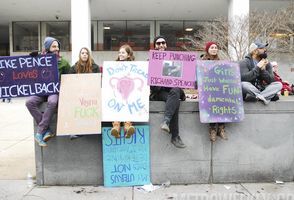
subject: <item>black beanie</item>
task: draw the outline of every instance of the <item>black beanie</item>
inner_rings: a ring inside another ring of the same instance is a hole
[[[155,49],[155,44],[157,40],[161,38],[165,40],[167,44],[166,38],[163,36],[159,36],[161,35],[155,37],[153,43]]]

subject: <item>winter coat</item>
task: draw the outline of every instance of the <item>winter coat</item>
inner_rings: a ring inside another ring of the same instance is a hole
[[[261,70],[257,65],[255,65],[252,57],[250,54],[245,56],[245,59],[244,59],[239,62],[240,68],[241,77],[241,81],[248,82],[252,83],[252,84],[258,88],[258,89],[263,90],[266,86],[275,81],[273,72],[271,64],[269,62],[266,66],[266,68],[265,70]]]

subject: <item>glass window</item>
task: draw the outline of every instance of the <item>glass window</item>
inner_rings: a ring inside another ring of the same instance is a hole
[[[126,22],[127,21],[106,21],[108,22],[103,22],[103,50],[111,50],[115,51],[119,50],[119,47],[127,42]]]
[[[182,46],[183,46],[183,42],[181,41],[181,37],[182,39],[184,35],[183,30],[183,21],[167,21],[163,22],[159,22],[160,26],[160,35],[165,36],[167,40],[167,44],[168,50],[175,50],[179,51],[184,50]]]
[[[128,44],[130,44],[135,51],[148,51],[150,47],[150,22],[148,21],[127,21],[127,30],[126,35]]]
[[[38,39],[39,34],[39,30],[38,25],[39,27],[39,22],[13,22],[13,51],[30,51],[39,50]]]
[[[59,40],[61,44],[61,50],[64,51],[69,51],[71,50],[70,41],[70,23],[68,22],[46,22],[44,23],[45,29],[45,36],[48,36],[53,37]]]
[[[103,25],[101,26],[98,25],[98,28],[103,29],[103,50],[110,50],[117,51],[121,45],[127,43],[136,51],[142,51],[149,50],[150,44],[150,21],[105,21],[100,23]],[[100,31],[98,30],[98,41],[100,40],[99,35]]]
[[[203,22],[189,21],[184,21],[184,33],[183,38],[178,38],[178,40],[182,42],[183,48],[184,48],[190,51],[201,50],[203,50],[202,39],[201,41],[204,27],[203,26]]]

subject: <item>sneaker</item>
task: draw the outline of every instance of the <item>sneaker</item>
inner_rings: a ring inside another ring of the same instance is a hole
[[[271,101],[264,98],[266,97],[263,97],[263,96],[259,94],[257,97],[258,99],[262,101],[265,105],[268,105],[270,102]]]
[[[125,138],[129,138],[135,133],[135,129],[131,122],[125,122],[124,124]]]
[[[212,127],[210,127],[209,130],[209,137],[212,142],[215,142],[217,138],[217,132],[216,128]]]
[[[257,102],[258,99],[254,96],[248,93],[247,93],[244,99],[244,101],[249,102]]]
[[[39,146],[44,147],[48,146],[46,145],[48,144],[44,141],[43,140],[43,135],[38,133],[36,133],[34,137],[35,141],[37,142]]]
[[[116,138],[120,138],[120,122],[116,121],[111,124],[113,124],[113,128],[111,130],[111,135],[115,137]]]
[[[52,133],[49,129],[42,135],[44,135],[43,140],[44,141],[46,142],[50,140],[49,139],[55,136],[55,133]]]
[[[278,101],[279,100],[279,96],[280,95],[276,94],[275,95],[272,99],[271,97],[271,101]],[[290,96],[290,93],[289,94]]]
[[[167,132],[168,133],[170,133],[169,124],[168,125],[167,121],[163,121],[163,123],[161,125],[161,129]]]
[[[185,148],[186,146],[182,141],[180,137],[181,136],[176,136],[176,137],[171,139],[171,142],[175,147],[180,148]]]
[[[217,135],[221,138],[225,140],[228,140],[228,138],[225,131],[225,125],[219,125],[217,133]]]

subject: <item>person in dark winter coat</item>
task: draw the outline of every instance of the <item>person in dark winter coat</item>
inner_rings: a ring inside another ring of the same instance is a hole
[[[240,68],[241,77],[242,85],[242,89],[244,101],[254,101],[261,100],[266,106],[272,100],[277,100],[278,96],[277,94],[282,88],[282,83],[275,81],[272,67],[267,58],[267,52],[266,50],[267,44],[263,44],[258,42],[255,42],[250,45],[249,49],[249,53],[244,59],[239,62]]]
[[[178,116],[179,115],[180,99],[184,101],[186,97],[184,91],[180,88],[169,88],[165,87],[151,86],[150,89],[151,89],[150,100],[153,101],[165,101],[166,103],[165,112],[163,121],[161,125],[161,129],[169,133],[171,133],[172,138],[171,139],[172,144],[173,144],[178,148],[185,148],[186,146],[182,141],[179,135]],[[167,47],[167,43],[165,37],[161,36],[157,36],[154,40],[154,49],[157,50],[161,51],[165,51]]]

